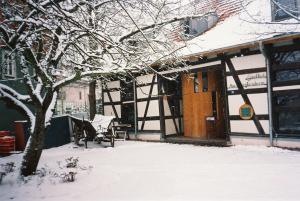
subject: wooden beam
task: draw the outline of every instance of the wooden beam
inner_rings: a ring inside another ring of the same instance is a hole
[[[229,133],[231,132],[229,116],[229,106],[228,95],[227,84],[226,69],[226,65],[224,59],[222,59],[221,62],[222,67],[223,83],[224,85],[223,92],[225,96],[225,125],[226,139],[229,140],[230,140],[229,137]]]
[[[234,66],[229,58],[225,57],[225,62],[226,62],[228,67],[237,86],[245,103],[249,105],[254,109],[248,96],[242,84],[234,67]],[[259,119],[255,113],[255,110],[253,113],[253,120],[256,127],[260,135],[265,135],[265,133],[259,120]]]
[[[146,118],[148,111],[148,110],[150,103],[153,89],[155,81],[155,77],[156,77],[154,73],[152,80],[148,96],[146,106],[144,113],[144,116],[142,117]],[[142,121],[141,130],[145,129],[144,128],[145,122],[145,120]]]
[[[120,123],[120,119],[117,112],[113,101],[111,96],[110,91],[109,91],[107,86],[105,86],[108,91],[106,92],[108,95],[109,100],[113,109],[115,115],[117,119],[117,122]]]
[[[168,96],[167,99],[167,100],[171,114],[174,125],[176,130],[176,134],[180,135],[179,134],[179,132],[175,117],[174,111],[172,109],[170,105],[170,101]]]
[[[160,120],[161,136],[162,139],[165,139],[166,135],[165,122],[165,117],[163,101],[163,97],[161,93],[162,85],[162,79],[159,75],[158,78],[158,87],[159,103],[159,110]]]

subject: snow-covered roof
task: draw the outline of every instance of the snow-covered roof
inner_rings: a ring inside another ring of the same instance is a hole
[[[294,34],[300,34],[300,25],[299,21],[292,19],[280,22],[272,22],[271,5],[269,0],[255,0],[251,1],[246,1],[240,5],[240,9],[235,10],[239,12],[233,12],[231,16],[224,18],[208,31],[197,37],[187,42],[186,43],[187,47],[181,50],[179,54],[184,57],[193,56],[197,56],[227,49],[234,47],[253,44],[269,39]],[[234,2],[228,1],[229,4]]]

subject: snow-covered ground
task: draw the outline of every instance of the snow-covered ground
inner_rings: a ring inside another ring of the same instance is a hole
[[[17,170],[5,177],[0,188],[0,201],[13,200],[49,200],[53,201],[96,200],[205,200],[300,200],[300,152],[274,148],[247,146],[238,146],[225,148],[167,144],[163,143],[152,143],[128,141],[124,142],[116,142],[116,148],[106,148],[96,145],[89,149],[75,148],[70,144],[61,147],[44,150],[38,169],[44,168],[45,176],[35,176],[27,179],[26,185],[23,181],[16,182]],[[70,171],[77,171],[75,183],[63,183],[59,175]],[[79,157],[78,167],[74,169],[65,168],[65,159],[69,157]],[[0,158],[0,164],[12,161],[18,166],[22,154]]]

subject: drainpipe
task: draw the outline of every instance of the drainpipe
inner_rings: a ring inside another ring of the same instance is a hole
[[[262,43],[262,41],[259,41],[259,47],[262,54],[264,55],[266,63],[267,73],[267,92],[268,102],[269,120],[269,137],[270,145],[272,148],[273,144],[273,123],[272,106],[272,94],[271,79],[270,66],[269,53],[267,49],[267,52]]]
[[[137,139],[138,121],[137,123],[137,101],[136,86],[136,80],[133,80],[133,84],[134,100],[134,131],[135,139]]]

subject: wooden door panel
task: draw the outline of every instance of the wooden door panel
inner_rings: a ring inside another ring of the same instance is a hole
[[[207,71],[207,90],[203,92],[203,85],[202,72],[197,72],[199,82],[198,83],[198,93],[194,93],[194,75],[192,74],[188,75],[186,74],[182,76],[182,84],[183,106],[184,133],[184,136],[191,137],[206,139],[216,137],[223,135],[224,131],[224,99],[222,96],[223,84],[222,71]],[[213,116],[213,103],[212,94],[214,91],[216,94],[216,107],[218,118],[214,123],[214,130],[208,135],[208,131],[211,127],[211,124],[207,125],[206,117]]]

